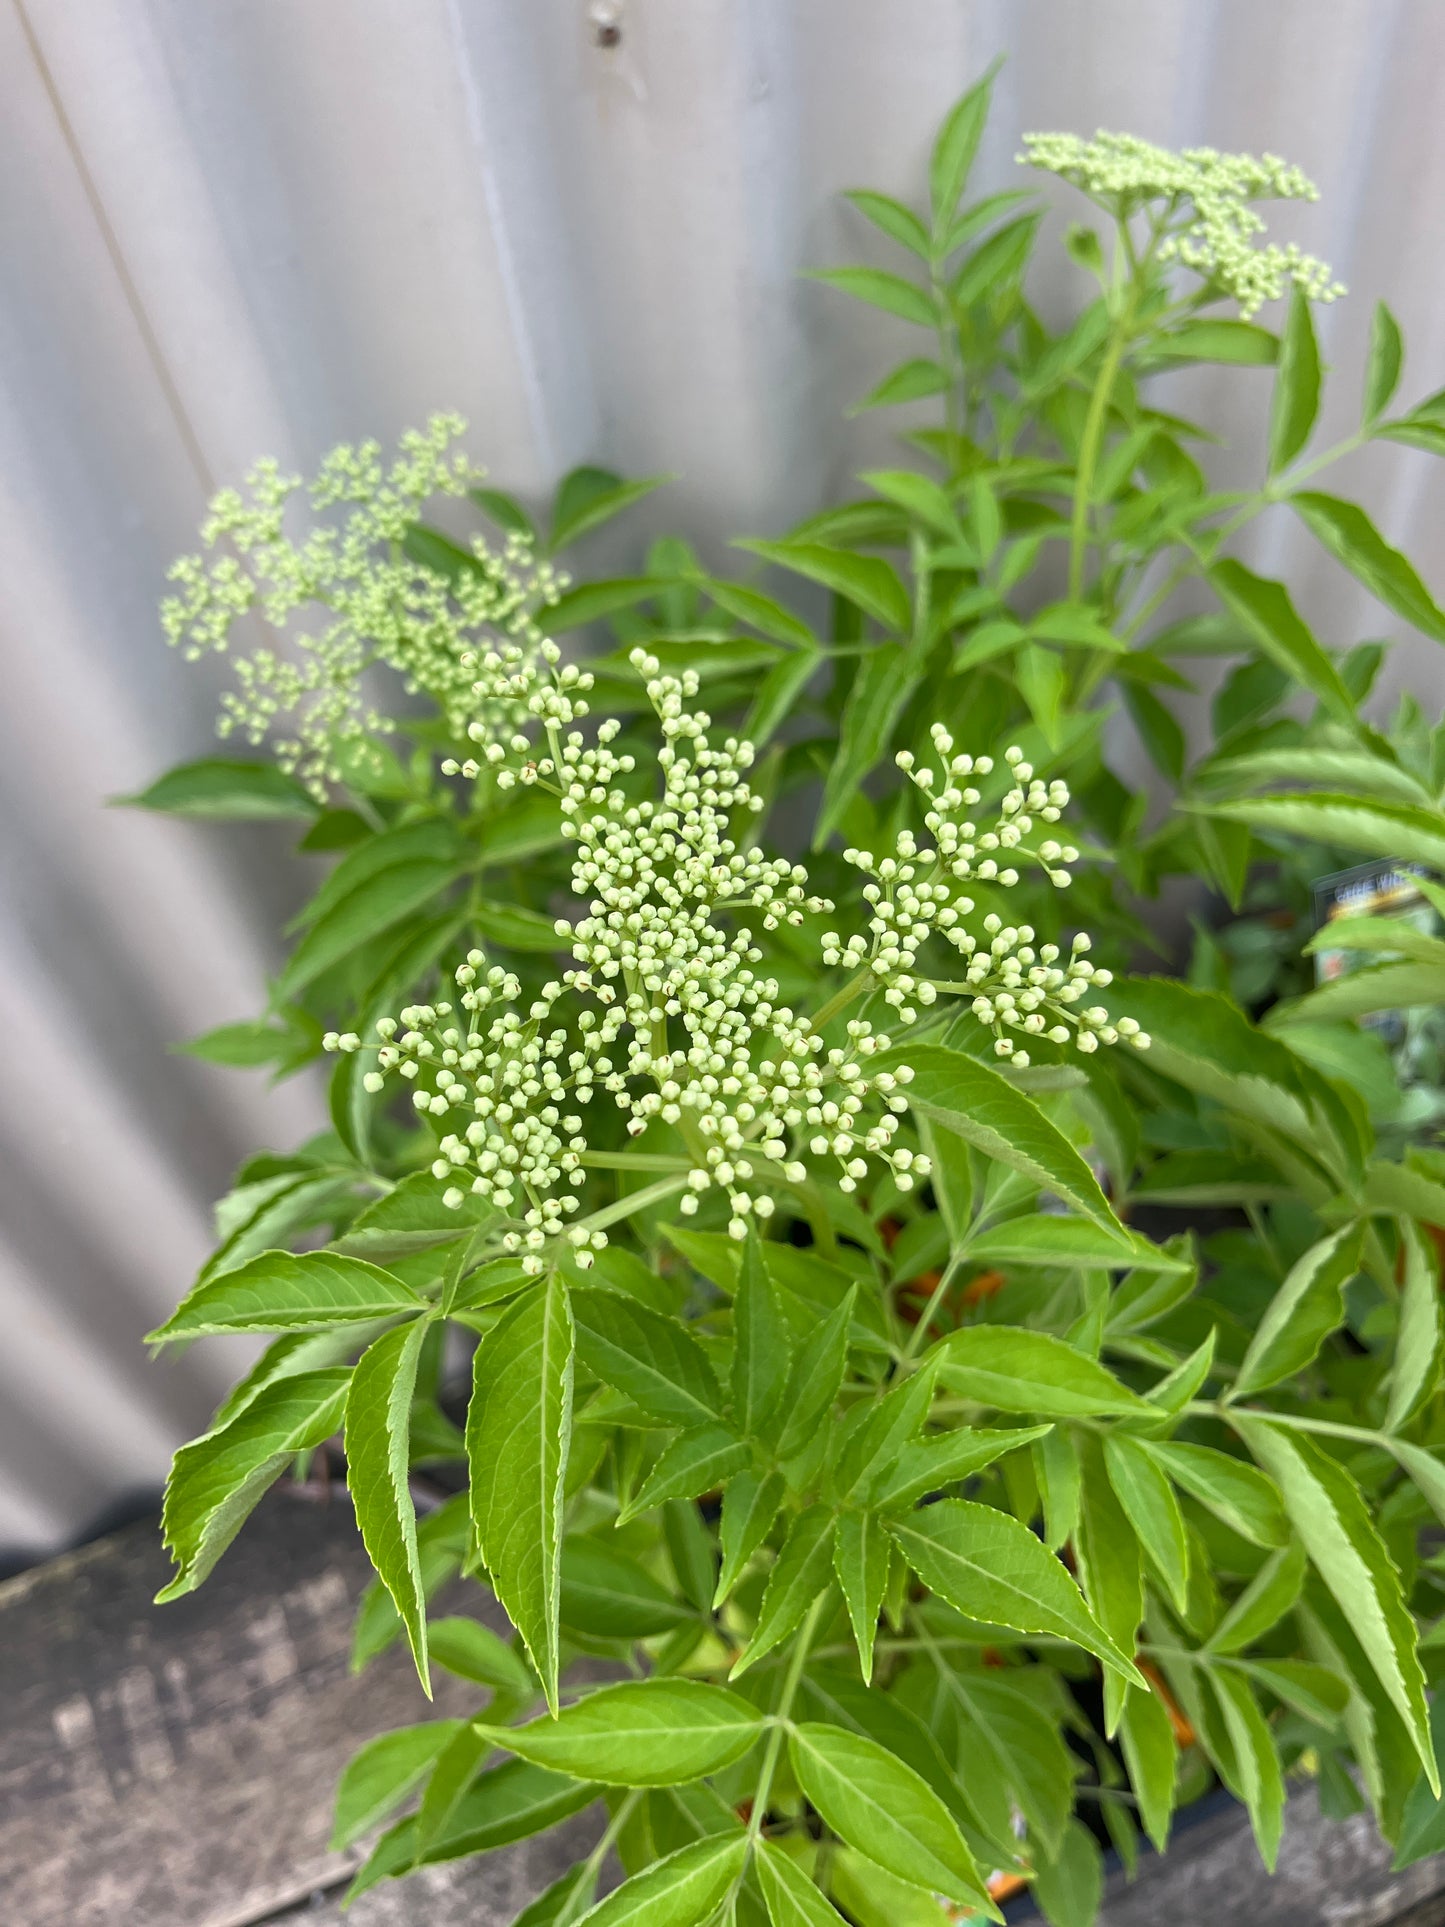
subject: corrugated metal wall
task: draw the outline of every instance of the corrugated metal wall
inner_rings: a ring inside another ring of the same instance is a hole
[[[0,988],[5,1016],[0,1141],[0,1543],[55,1544],[119,1490],[158,1479],[171,1444],[203,1421],[230,1361],[212,1350],[152,1367],[137,1343],[205,1254],[209,1205],[248,1148],[294,1140],[320,1116],[317,1095],[168,1057],[167,1042],[252,1010],[297,873],[273,837],[102,811],[102,799],[209,745],[215,685],[162,648],[153,612],[169,558],[188,545],[208,492],[265,451],[306,467],[336,440],[393,433],[442,406],[462,409],[497,480],[533,495],[579,459],[680,477],[651,517],[708,541],[780,527],[880,454],[886,429],[841,414],[903,348],[904,329],[798,277],[799,269],[888,251],[836,197],[849,184],[918,196],[933,124],[996,52],[1008,54],[980,170],[987,186],[1006,183],[1025,127],[1126,128],[1162,141],[1281,151],[1318,178],[1324,200],[1280,223],[1355,289],[1324,323],[1339,422],[1352,421],[1372,298],[1388,297],[1407,330],[1411,396],[1445,382],[1444,8],[1429,0],[548,0],[3,0],[0,31]],[[1441,484],[1427,457],[1395,447],[1360,459],[1350,477],[1439,585]],[[1258,448],[1263,376],[1193,383],[1246,453]],[[1320,570],[1313,610],[1334,641],[1382,631],[1381,616]],[[1261,529],[1257,558],[1274,569],[1308,559],[1288,528]],[[1398,671],[1439,699],[1443,658],[1420,643]],[[1057,266],[1037,292],[1059,308],[1070,286]]]

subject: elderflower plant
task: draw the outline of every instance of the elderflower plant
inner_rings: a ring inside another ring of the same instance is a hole
[[[1331,301],[1346,291],[1325,263],[1291,245],[1256,244],[1266,225],[1252,203],[1262,199],[1317,200],[1319,191],[1300,169],[1272,155],[1225,154],[1204,146],[1175,153],[1137,137],[1098,131],[1091,141],[1069,133],[1025,134],[1022,162],[1061,177],[1122,218],[1150,208],[1161,230],[1157,250],[1160,261],[1176,260],[1215,282],[1236,299],[1246,320],[1266,302],[1280,298],[1292,284],[1314,300]]]
[[[511,741],[512,777],[558,790],[565,833],[575,844],[571,884],[587,913],[555,925],[574,962],[523,1009],[519,979],[474,948],[454,973],[457,1000],[413,1005],[379,1021],[366,1088],[376,1095],[394,1075],[411,1086],[414,1109],[447,1127],[432,1168],[454,1210],[470,1191],[516,1223],[503,1245],[540,1276],[554,1241],[565,1239],[587,1265],[606,1232],[574,1224],[589,1149],[587,1107],[611,1098],[636,1138],[656,1119],[676,1129],[687,1156],[685,1216],[715,1187],[727,1195],[733,1238],[774,1213],[772,1190],[825,1173],[846,1195],[881,1164],[904,1193],[930,1172],[929,1158],[895,1142],[913,1073],[906,1062],[881,1063],[892,1042],[865,1014],[847,1020],[844,1043],[828,1043],[827,1021],[872,991],[906,1027],[945,990],[969,995],[972,1014],[994,1033],[996,1055],[1029,1065],[1009,1030],[1091,1050],[1122,1038],[1143,1049],[1150,1041],[1137,1023],[1080,1000],[1111,977],[1088,960],[1089,937],[1076,935],[1069,956],[991,913],[971,924],[976,902],[961,886],[976,878],[1010,889],[1020,878],[1006,851],[1064,886],[1078,851],[1032,832],[1060,819],[1068,786],[1038,781],[1017,748],[1004,752],[1011,786],[986,829],[967,816],[983,799],[967,778],[992,774],[992,758],[956,755],[947,729],[933,728],[944,783],[905,753],[898,761],[929,802],[930,846],[904,831],[886,857],[850,848],[845,860],[869,878],[861,896],[874,913],[863,928],[819,932],[819,961],[854,973],[842,991],[811,1017],[793,1009],[761,964],[753,930],[815,924],[837,907],[811,891],[805,866],[740,846],[730,826],[763,807],[746,780],[755,751],[734,736],[712,743],[695,672],[667,676],[641,647],[631,652],[662,735],[660,796],[633,799],[625,786],[637,759],[614,749],[621,724],[604,720],[589,743],[577,728],[593,679],[546,645],[530,666],[489,656],[475,693],[489,701],[500,683],[540,726],[546,753],[524,732]],[[940,984],[920,974],[919,951],[936,932],[968,962],[963,980]],[[327,1050],[361,1050],[359,1033],[327,1033]]]
[[[454,446],[466,426],[459,416],[438,414],[423,431],[407,431],[389,468],[374,440],[332,450],[309,485],[268,459],[254,465],[244,490],[224,489],[212,501],[201,539],[216,557],[182,557],[169,572],[178,590],[161,605],[165,636],[190,659],[230,648],[238,622],[258,617],[278,638],[233,658],[237,687],[223,695],[218,735],[240,734],[255,746],[272,737],[278,762],[322,801],[357,757],[365,767],[372,738],[393,733],[398,724],[370,698],[370,672],[380,664],[397,673],[407,694],[431,697],[453,733],[483,741],[515,719],[505,703],[474,704],[474,658],[482,638],[498,639],[521,660],[528,660],[544,639],[539,619],[566,582],[519,534],[509,534],[500,552],[474,536],[463,565],[446,571],[408,553],[407,540],[428,502],[464,495],[482,476]],[[293,534],[287,527],[291,505],[303,495],[316,519]]]

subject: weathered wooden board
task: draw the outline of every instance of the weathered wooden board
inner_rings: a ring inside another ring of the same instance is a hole
[[[201,1591],[163,1608],[150,1603],[170,1572],[155,1526],[143,1523],[0,1586],[0,1917],[6,1927],[241,1927],[342,1878],[351,1863],[327,1849],[330,1801],[340,1769],[360,1741],[383,1729],[427,1716],[427,1704],[404,1655],[389,1653],[358,1680],[347,1669],[352,1609],[369,1573],[348,1508],[279,1493],[265,1503]],[[443,1678],[437,1711],[469,1711],[481,1696]]]
[[[1146,1855],[1132,1884],[1115,1874],[1109,1881],[1098,1927],[1221,1927],[1222,1923],[1249,1923],[1249,1927],[1440,1927],[1445,1921],[1445,1855],[1423,1861],[1395,1876],[1390,1873],[1391,1854],[1366,1812],[1340,1823],[1322,1817],[1313,1787],[1291,1796],[1275,1878],[1266,1877],[1242,1811],[1230,1806],[1179,1833],[1166,1856]]]
[[[202,1591],[163,1609],[150,1603],[169,1570],[153,1526],[142,1524],[0,1587],[0,1927],[248,1927],[263,1920],[340,1927],[339,1892],[352,1863],[328,1851],[330,1804],[338,1773],[355,1747],[374,1733],[428,1714],[406,1656],[390,1653],[358,1680],[347,1673],[352,1608],[369,1573],[345,1502],[323,1505],[281,1489],[266,1502]],[[1264,1879],[1242,1815],[1229,1808],[1182,1832],[1166,1860],[1146,1856],[1134,1884],[1111,1877],[1100,1927],[1214,1927],[1234,1921],[1274,1927],[1445,1927],[1445,1855],[1392,1877],[1387,1851],[1365,1816],[1339,1825],[1323,1822],[1311,1791],[1291,1799],[1277,1879]],[[584,1815],[555,1836],[373,1890],[344,1919],[349,1927],[507,1927],[526,1900],[589,1847],[599,1820]],[[436,1712],[465,1712],[477,1699],[443,1676]]]

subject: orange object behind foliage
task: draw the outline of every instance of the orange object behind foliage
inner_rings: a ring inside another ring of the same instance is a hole
[[[1176,1742],[1182,1748],[1195,1744],[1197,1737],[1191,1724],[1179,1706],[1157,1666],[1147,1658],[1137,1658],[1136,1663],[1165,1707]]]
[[[1005,1274],[995,1270],[984,1270],[957,1284],[937,1310],[948,1319],[947,1323],[931,1322],[928,1336],[940,1337],[957,1323],[961,1313],[976,1306],[997,1294],[1006,1283]],[[896,1302],[899,1314],[908,1324],[917,1325],[942,1279],[941,1270],[931,1269],[899,1285]],[[897,1220],[885,1219],[880,1222],[879,1229],[886,1251],[891,1252],[902,1229]]]

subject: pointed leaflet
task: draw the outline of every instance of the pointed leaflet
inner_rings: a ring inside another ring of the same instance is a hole
[[[421,1310],[423,1301],[409,1287],[376,1266],[328,1251],[294,1254],[284,1251],[264,1252],[239,1268],[197,1284],[167,1321],[148,1336],[154,1343],[217,1333],[302,1331],[391,1317]]]
[[[936,327],[937,317],[932,300],[924,289],[894,273],[863,266],[846,267],[813,271],[810,277],[821,281],[867,303],[922,327]],[[763,548],[761,543],[746,543],[748,547]]]
[[[411,1408],[421,1350],[429,1328],[425,1319],[388,1330],[369,1347],[355,1366],[347,1398],[345,1421],[347,1480],[366,1552],[391,1597],[403,1622],[424,1690],[430,1695],[424,1597],[416,1534],[416,1517],[408,1480]]]
[[[652,1416],[668,1424],[696,1427],[718,1420],[723,1399],[708,1358],[692,1333],[683,1324],[617,1292],[587,1287],[572,1291],[572,1313],[576,1322],[578,1355],[590,1369]]]
[[[590,1907],[595,1897],[598,1873],[589,1860],[576,1864],[551,1884],[515,1917],[511,1927],[556,1927],[564,1920],[568,1923],[575,1921]]]
[[[814,850],[822,849],[857,791],[857,786],[881,760],[891,741],[896,724],[925,669],[925,660],[911,649],[880,642],[862,660],[845,704],[837,753],[830,765],[813,839]]]
[[[782,1474],[775,1471],[763,1476],[751,1471],[743,1471],[733,1478],[724,1492],[720,1517],[721,1570],[712,1602],[714,1609],[727,1598],[741,1573],[766,1536],[782,1502],[786,1488]]]
[[[903,1445],[885,1469],[875,1475],[869,1499],[876,1508],[899,1509],[987,1467],[1006,1453],[1023,1448],[1053,1431],[1049,1425],[1043,1425],[1006,1430],[971,1429],[967,1427]]]
[[[907,632],[911,619],[911,599],[896,571],[882,559],[801,540],[751,540],[736,544],[784,568],[819,583],[871,614],[884,626],[900,634]],[[926,303],[928,299],[906,283],[898,283]],[[934,318],[930,304],[926,324],[932,327]],[[842,285],[835,276],[829,276],[834,285]],[[891,283],[898,278],[886,276],[880,278]]]
[[[789,1751],[794,1773],[805,1797],[839,1837],[896,1876],[961,1903],[990,1908],[980,1873],[951,1813],[927,1782],[890,1752],[868,1738],[824,1724],[803,1723],[791,1731]]]
[[[1398,1573],[1371,1520],[1363,1497],[1349,1474],[1308,1439],[1281,1426],[1233,1413],[1231,1423],[1280,1488],[1291,1523],[1361,1646],[1390,1701],[1404,1722],[1434,1790],[1439,1793],[1439,1777],[1430,1741],[1423,1675],[1416,1652],[1417,1629],[1405,1602]]]
[[[1244,1649],[1269,1631],[1296,1604],[1305,1575],[1306,1559],[1303,1547],[1296,1542],[1270,1555],[1206,1641],[1206,1650],[1213,1653],[1232,1653]]]
[[[1314,1358],[1324,1340],[1344,1319],[1344,1287],[1359,1268],[1364,1226],[1353,1223],[1314,1244],[1293,1266],[1259,1322],[1229,1396],[1245,1397],[1296,1373]]]
[[[444,1719],[403,1727],[383,1734],[367,1743],[348,1761],[337,1788],[330,1845],[333,1851],[344,1851],[412,1792],[464,1725],[460,1719]]]
[[[1228,609],[1237,616],[1264,654],[1291,678],[1313,693],[1333,716],[1353,730],[1356,725],[1355,706],[1334,663],[1297,612],[1285,584],[1257,576],[1233,557],[1215,563],[1208,569],[1208,579]]]
[[[1044,1542],[1051,1551],[1056,1551],[1072,1537],[1077,1528],[1081,1499],[1081,1477],[1077,1451],[1071,1433],[1064,1427],[1036,1428],[1042,1433],[1034,1447],[1033,1464],[1043,1510]]]
[[[830,1508],[818,1503],[795,1517],[769,1579],[752,1637],[733,1667],[730,1677],[737,1677],[789,1636],[796,1628],[831,1577],[834,1515]]]
[[[749,1463],[749,1448],[721,1423],[684,1433],[667,1447],[637,1493],[619,1512],[618,1523],[623,1525],[640,1513],[674,1498],[692,1498],[726,1484]]]
[[[1418,1410],[1437,1380],[1439,1362],[1440,1328],[1438,1263],[1424,1235],[1413,1221],[1406,1219],[1399,1224],[1405,1269],[1385,1430],[1396,1431]]]
[[[179,1570],[175,1578],[156,1596],[161,1603],[191,1591],[206,1578],[263,1493],[295,1453],[315,1448],[335,1433],[341,1423],[350,1371],[331,1368],[284,1377],[269,1385],[226,1422],[178,1450],[167,1483],[161,1524],[166,1545]]]
[[[1285,1789],[1275,1738],[1257,1703],[1250,1682],[1239,1672],[1219,1668],[1207,1675],[1220,1704],[1234,1759],[1235,1790],[1248,1809],[1259,1852],[1268,1872],[1274,1872],[1282,1829]]]
[[[927,1417],[934,1390],[934,1371],[928,1366],[893,1385],[882,1398],[857,1405],[834,1434],[837,1442],[829,1483],[832,1495],[840,1502],[869,1498],[873,1476],[886,1477],[895,1454],[918,1433]]]
[[[1404,803],[1386,803],[1347,793],[1311,792],[1259,796],[1207,805],[1211,815],[1267,831],[1283,832],[1369,854],[1445,867],[1445,813]]]
[[[605,1540],[575,1534],[564,1541],[561,1558],[561,1624],[581,1633],[600,1638],[641,1639],[668,1632],[694,1620],[695,1615],[621,1548]]]
[[[1288,1533],[1278,1493],[1268,1478],[1249,1462],[1212,1448],[1170,1441],[1143,1441],[1144,1447],[1178,1485],[1222,1520],[1227,1526],[1255,1544],[1271,1549],[1286,1545]]]
[[[1373,315],[1362,407],[1362,425],[1369,425],[1382,414],[1397,387],[1403,365],[1403,343],[1400,328],[1388,306],[1382,301],[1377,303]]]
[[[1074,1773],[1071,1756],[1060,1729],[1057,1704],[1013,1682],[1021,1676],[1017,1672],[983,1670],[958,1673],[952,1695],[960,1726],[958,1756],[970,1762],[969,1789],[973,1791],[981,1774],[991,1768],[1005,1785],[1047,1854],[1057,1851],[1073,1803]]]
[[[990,1157],[1021,1172],[1118,1237],[1128,1263],[1133,1252],[1132,1240],[1117,1220],[1091,1169],[1071,1142],[1025,1094],[979,1060],[939,1045],[913,1045],[875,1060],[878,1071],[906,1066],[913,1073],[904,1090],[912,1111],[958,1135]]]
[[[1088,1219],[1051,1213],[1013,1218],[984,1230],[968,1242],[969,1259],[1002,1267],[1012,1264],[1120,1268],[1130,1266],[1171,1273],[1185,1272],[1191,1268],[1190,1260],[1140,1238],[1128,1243]]]
[[[1148,1406],[1096,1361],[1050,1334],[1015,1327],[975,1325],[950,1333],[932,1350],[942,1382],[961,1396],[1002,1411],[1036,1413],[1055,1418],[1091,1417],[1115,1414],[1145,1414]]]
[[[932,150],[929,182],[935,234],[941,237],[949,228],[968,179],[987,119],[993,79],[997,69],[998,62],[958,100],[940,127]]]
[[[1297,286],[1292,290],[1289,311],[1280,349],[1269,424],[1268,467],[1271,475],[1290,464],[1308,440],[1318,410],[1320,391],[1320,362],[1307,295]]]
[[[1185,1608],[1188,1583],[1188,1541],[1183,1516],[1167,1476],[1141,1443],[1119,1432],[1104,1440],[1104,1459],[1113,1489],[1146,1554],[1180,1612]]]
[[[778,1447],[779,1457],[786,1460],[807,1446],[835,1403],[845,1369],[849,1331],[857,1298],[857,1287],[850,1287],[843,1300],[800,1348],[791,1373],[784,1402],[786,1422]]]
[[[777,1292],[765,1266],[760,1239],[753,1230],[746,1240],[733,1310],[734,1355],[731,1380],[734,1422],[744,1435],[771,1443],[774,1425],[789,1375],[791,1356],[787,1327],[778,1304]]]
[[[664,476],[628,481],[605,469],[584,465],[569,472],[559,484],[554,502],[552,525],[545,552],[555,555],[652,492],[671,478]]]
[[[1120,1652],[1133,1655],[1144,1604],[1141,1550],[1131,1520],[1118,1501],[1106,1471],[1099,1439],[1084,1436],[1078,1443],[1081,1472],[1081,1502],[1080,1525],[1074,1541],[1082,1587],[1095,1617]],[[1116,1729],[1123,1699],[1121,1677],[1105,1676],[1105,1729],[1108,1736]],[[1140,1675],[1132,1673],[1133,1683],[1139,1683]]]
[[[477,1349],[466,1434],[471,1512],[481,1556],[500,1600],[522,1636],[552,1707],[556,1706],[561,1530],[566,1465],[572,1425],[573,1329],[565,1284],[556,1275],[509,1310]]]
[[[479,1621],[463,1616],[451,1616],[428,1621],[428,1645],[431,1658],[455,1675],[495,1690],[529,1699],[536,1691],[536,1680],[528,1664],[514,1648]]]
[[[1437,640],[1445,640],[1445,616],[1407,558],[1385,541],[1366,513],[1355,504],[1326,494],[1301,490],[1286,498],[1319,542],[1381,602],[1414,627]]]
[[[575,1927],[695,1927],[712,1918],[742,1869],[747,1851],[747,1836],[740,1830],[707,1836],[657,1862],[625,1882],[578,1920]]]
[[[842,1927],[840,1916],[791,1856],[770,1841],[761,1839],[754,1861],[758,1880],[772,1927]]]
[[[1144,1827],[1155,1847],[1162,1852],[1167,1841],[1173,1807],[1177,1760],[1177,1748],[1169,1715],[1157,1694],[1147,1688],[1131,1687],[1127,1692],[1119,1728],[1120,1743]]]
[[[437,1841],[446,1837],[459,1806],[476,1779],[483,1762],[492,1750],[491,1742],[484,1731],[470,1723],[464,1723],[437,1759],[417,1811],[417,1839],[420,1852],[424,1853]]]
[[[696,1681],[656,1677],[604,1687],[562,1708],[555,1717],[544,1715],[525,1726],[486,1728],[495,1744],[538,1766],[584,1780],[638,1787],[664,1787],[716,1773],[740,1759],[753,1745],[763,1726],[763,1715],[740,1696],[721,1687]]]
[[[244,821],[315,817],[318,805],[296,782],[271,762],[209,758],[172,768],[138,794],[110,798],[111,805],[146,809],[198,819]]]
[[[1093,1653],[1131,1681],[1140,1678],[1129,1657],[1094,1618],[1067,1571],[1028,1528],[1006,1514],[976,1503],[951,1498],[923,1508],[903,1520],[890,1521],[889,1528],[919,1578],[949,1604],[972,1619],[1003,1625],[1023,1633],[1040,1633],[1065,1638]]]
[[[834,1565],[849,1613],[865,1684],[872,1680],[873,1648],[889,1570],[890,1542],[879,1518],[872,1512],[846,1512],[839,1517],[834,1545]]]

